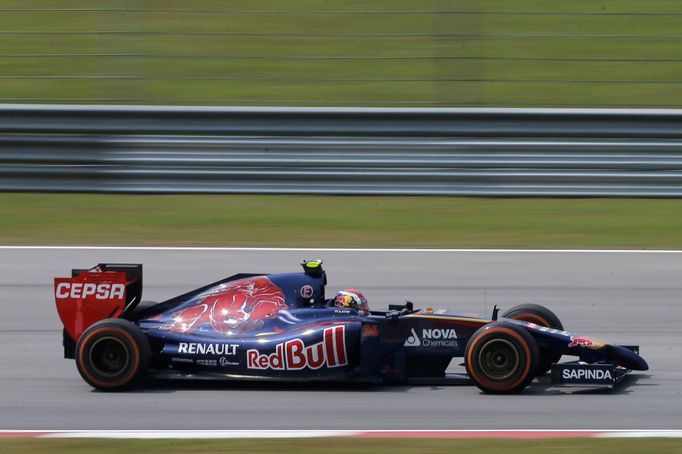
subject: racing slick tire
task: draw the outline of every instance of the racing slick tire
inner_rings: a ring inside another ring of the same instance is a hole
[[[503,318],[509,318],[534,323],[539,326],[548,327],[562,331],[564,330],[563,326],[559,318],[549,309],[541,305],[535,304],[522,304],[513,307],[504,312],[501,316]],[[556,354],[552,355],[551,352],[544,351],[540,348],[540,355],[539,364],[537,372],[537,376],[542,376],[550,370],[553,363],[558,363],[562,356],[561,354]]]
[[[522,328],[511,323],[501,322],[493,322],[484,326],[474,333],[468,342],[465,351],[465,365],[467,373],[476,386],[485,392],[496,394],[508,394],[520,392],[530,383],[535,376],[539,358],[538,346],[533,337]]]
[[[77,368],[83,379],[94,388],[104,391],[116,391],[128,389],[141,381],[146,374],[149,365],[151,354],[149,343],[145,335],[139,327],[130,321],[122,319],[106,319],[98,322],[89,327],[81,336],[76,346],[76,362]]]

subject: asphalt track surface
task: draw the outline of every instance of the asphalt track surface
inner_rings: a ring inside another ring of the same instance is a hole
[[[0,429],[589,429],[682,429],[682,279],[682,253],[507,252],[227,251],[167,250],[0,250]],[[388,386],[228,384],[222,385],[191,384],[178,386],[161,383],[130,392],[113,394],[94,391],[79,377],[74,362],[62,358],[61,329],[52,296],[52,277],[69,275],[70,269],[90,266],[100,262],[132,262],[144,264],[144,299],[161,300],[237,272],[284,272],[296,270],[301,259],[323,257],[329,278],[328,292],[352,286],[362,289],[375,309],[410,299],[418,305],[446,308],[462,312],[489,313],[495,303],[503,308],[524,302],[546,304],[559,315],[567,329],[621,343],[638,343],[652,370],[633,374],[615,392],[572,390],[534,383],[522,395],[504,396],[483,395],[474,386]]]

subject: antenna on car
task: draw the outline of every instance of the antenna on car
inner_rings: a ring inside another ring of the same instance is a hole
[[[487,311],[487,293],[485,287],[483,290],[483,302],[484,306],[483,309],[483,313],[486,313]]]

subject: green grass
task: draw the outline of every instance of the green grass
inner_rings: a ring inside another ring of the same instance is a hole
[[[101,0],[95,3],[82,0],[3,0],[2,8],[36,9],[43,8],[100,8],[96,11],[1,11],[0,21],[0,99],[117,100],[130,103],[314,105],[321,101],[333,105],[363,105],[626,106],[682,106],[682,58],[679,31],[682,27],[682,3],[675,0],[619,0],[556,2],[544,0],[423,0],[295,0],[223,1]],[[92,34],[27,34],[76,31]],[[134,9],[138,11],[105,11],[109,8]],[[340,34],[335,36],[300,36],[308,34]],[[60,77],[56,79],[37,79],[24,76]],[[204,34],[172,35],[179,32]]]
[[[676,439],[611,439],[503,440],[405,439],[401,440],[381,439],[363,439],[324,438],[320,439],[272,439],[256,440],[242,439],[220,440],[96,440],[76,439],[66,440],[50,439],[11,439],[0,440],[0,452],[23,453],[43,452],[73,454],[95,452],[106,454],[137,452],[156,453],[182,453],[191,452],[214,453],[220,452],[239,453],[304,453],[338,454],[351,452],[356,453],[389,454],[416,453],[443,453],[464,452],[473,454],[504,451],[509,454],[522,453],[571,452],[598,452],[602,454],[620,454],[626,451],[630,454],[649,453],[682,453],[682,443]]]
[[[236,246],[346,247],[567,248],[679,249],[682,245],[682,200],[636,199],[505,199],[434,197],[360,197],[229,195],[93,195],[71,194],[0,194],[0,244]]]

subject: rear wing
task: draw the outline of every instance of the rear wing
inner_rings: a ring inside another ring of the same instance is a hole
[[[107,318],[127,318],[132,312],[140,301],[142,294],[142,264],[107,264],[103,263],[89,269],[73,269],[70,278],[64,277],[58,277],[54,279],[54,293],[57,310],[64,327],[64,339],[65,357],[73,357],[76,342],[87,328],[98,321]]]

